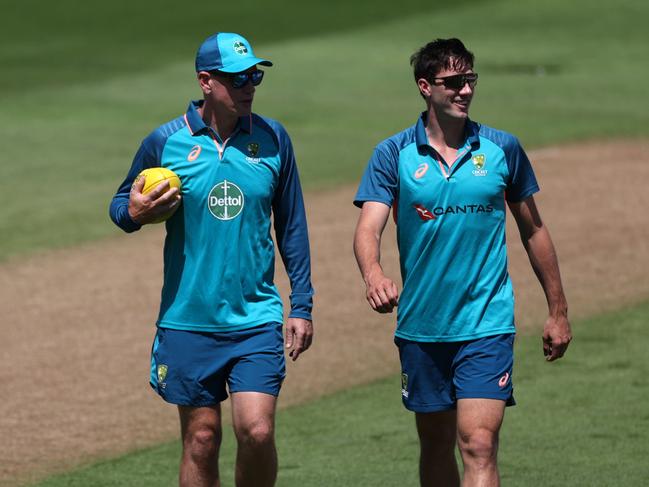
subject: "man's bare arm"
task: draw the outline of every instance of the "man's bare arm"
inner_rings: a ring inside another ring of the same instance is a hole
[[[381,236],[390,214],[390,207],[382,203],[368,201],[364,202],[354,236],[354,251],[361,273],[366,285],[366,297],[371,307],[379,313],[388,313],[393,311],[394,307],[398,305],[398,290],[396,284],[389,278],[384,275],[380,262],[380,252]]]
[[[553,361],[563,356],[572,338],[569,320],[567,316],[568,308],[567,301],[563,290],[557,256],[549,232],[543,222],[536,206],[533,195],[520,202],[509,203],[509,207],[517,223],[522,242],[526,250],[533,269],[544,291],[548,303],[549,315],[546,321],[543,334],[543,348],[547,361]]]

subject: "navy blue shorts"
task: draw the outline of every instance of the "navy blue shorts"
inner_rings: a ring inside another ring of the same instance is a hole
[[[158,328],[152,349],[150,384],[165,401],[178,405],[199,407],[216,405],[227,398],[226,384],[229,392],[260,392],[277,396],[285,375],[285,363],[282,330],[282,324],[271,323],[243,330],[219,333],[185,331],[163,328]]]
[[[457,400],[468,398],[482,398],[504,400],[508,406],[514,405],[512,378],[514,334],[503,334],[469,341],[455,342],[415,342],[395,337],[395,343],[399,349],[402,371],[402,399],[405,407],[411,411],[425,413],[455,409]]]

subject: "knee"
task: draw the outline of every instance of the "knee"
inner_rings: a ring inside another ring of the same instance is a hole
[[[184,443],[184,448],[195,461],[210,461],[215,457],[218,452],[221,440],[221,433],[220,429],[215,429],[206,427],[198,429],[187,434]]]
[[[469,433],[463,433],[458,436],[458,445],[463,458],[465,462],[469,461],[487,464],[494,462],[497,456],[498,444],[498,433],[485,429],[478,429]]]
[[[252,447],[258,447],[272,444],[274,440],[274,430],[272,424],[263,420],[259,420],[239,427],[236,432],[236,435],[239,442]]]

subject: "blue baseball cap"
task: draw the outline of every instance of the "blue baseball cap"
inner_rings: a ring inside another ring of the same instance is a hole
[[[196,57],[195,63],[196,71],[211,71],[216,70],[228,73],[236,73],[244,71],[255,65],[260,64],[266,66],[273,66],[270,61],[256,57],[249,42],[241,35],[234,33],[216,33],[205,40],[199,48]]]

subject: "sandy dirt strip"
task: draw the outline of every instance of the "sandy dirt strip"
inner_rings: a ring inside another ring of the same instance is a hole
[[[148,387],[149,356],[161,280],[163,227],[149,227],[134,235],[121,235],[96,243],[11,261],[0,266],[0,486],[16,485],[100,456],[113,455],[177,436],[175,407],[163,403]],[[649,298],[649,141],[615,141],[578,144],[534,151],[530,154],[542,188],[536,199],[557,246],[573,319]],[[352,235],[358,212],[351,204],[355,188],[350,186],[333,191],[307,194],[316,296],[314,347],[295,364],[290,364],[280,403],[283,407],[397,372],[398,364],[392,338],[394,316],[373,314],[365,302],[363,286],[351,250]],[[537,334],[544,319],[545,301],[519,242],[514,223],[509,221],[510,270],[516,289],[519,331]],[[391,223],[384,236],[383,263],[389,274],[399,280],[394,228]],[[280,265],[277,278],[284,297],[288,295],[286,279]],[[579,328],[573,346],[579,346]]]

